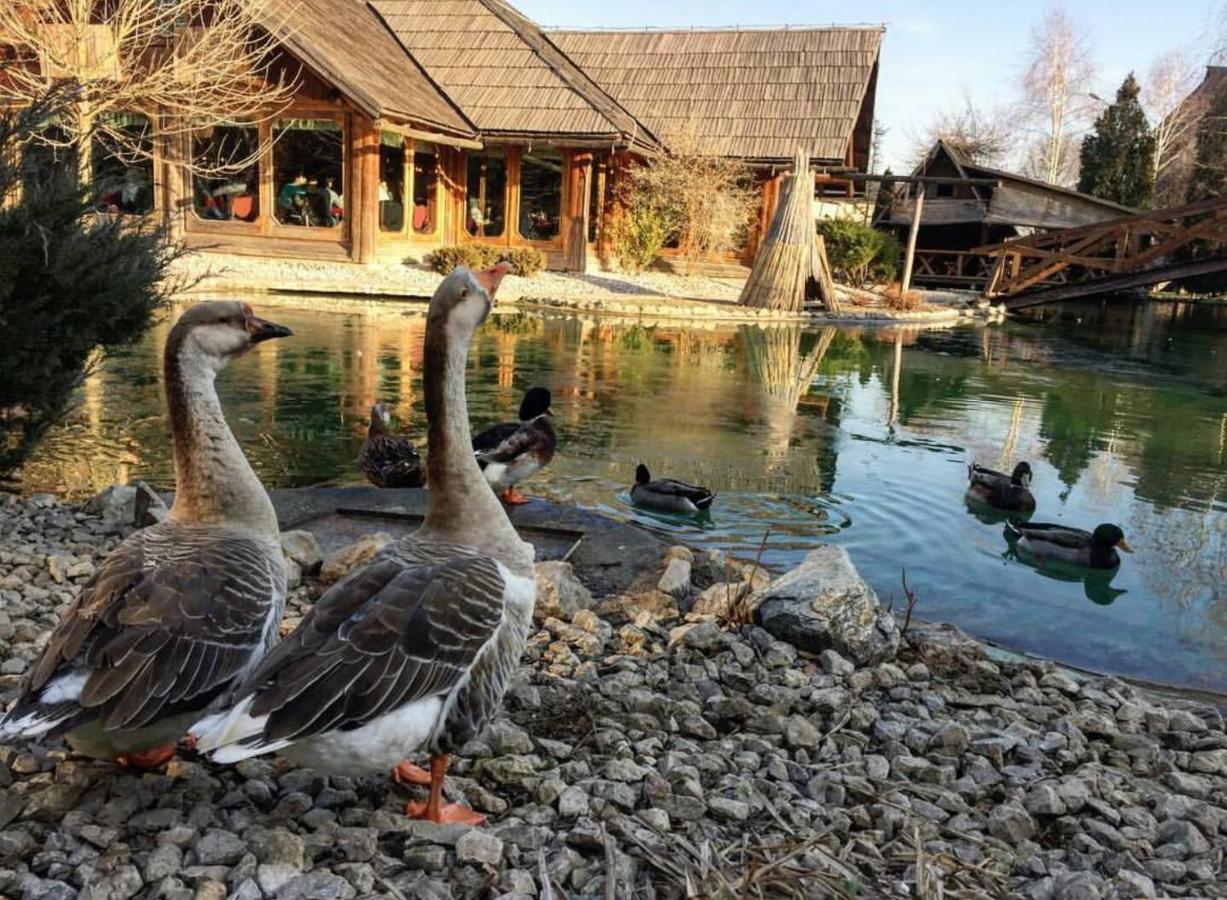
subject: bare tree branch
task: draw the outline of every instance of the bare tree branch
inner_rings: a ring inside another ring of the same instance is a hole
[[[1157,207],[1180,203],[1184,198],[1196,143],[1197,128],[1209,105],[1207,95],[1195,93],[1202,71],[1187,47],[1177,47],[1157,57],[1151,67],[1142,94],[1143,104],[1151,121],[1155,147],[1153,166]]]

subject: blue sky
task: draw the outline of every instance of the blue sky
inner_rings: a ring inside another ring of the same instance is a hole
[[[545,26],[608,27],[882,23],[887,26],[878,91],[878,117],[890,130],[884,142],[885,161],[898,170],[911,149],[913,138],[941,109],[962,107],[964,94],[987,106],[1009,101],[1020,77],[1031,25],[1042,15],[1046,4],[1000,4],[959,0],[863,0],[855,4],[808,0],[802,3],[779,0],[620,0],[616,4],[591,0],[512,0],[521,11]],[[1099,94],[1109,96],[1131,68],[1142,77],[1156,55],[1178,44],[1205,44],[1205,35],[1219,5],[1213,0],[1170,0],[1158,5],[1150,0],[1071,0],[1066,8],[1091,34],[1100,73]]]

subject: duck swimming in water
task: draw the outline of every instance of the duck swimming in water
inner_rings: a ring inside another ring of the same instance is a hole
[[[1133,552],[1125,540],[1124,532],[1115,524],[1101,524],[1092,532],[1059,524],[1007,522],[1004,533],[1007,539],[1040,560],[1049,559],[1096,569],[1113,569],[1121,565],[1118,549],[1129,553]]]
[[[649,470],[642,463],[636,466],[636,482],[629,492],[634,505],[660,512],[687,515],[708,511],[716,495],[709,489],[672,479],[662,479],[652,480]]]
[[[1020,461],[1010,475],[972,463],[968,468],[969,485],[966,492],[968,497],[999,510],[1030,513],[1036,509],[1036,501],[1029,488],[1032,478],[1032,470],[1028,462]]]
[[[169,761],[186,729],[214,699],[251,671],[275,639],[288,588],[277,516],[267,493],[228,427],[215,387],[216,377],[230,362],[263,341],[293,334],[288,328],[257,318],[248,304],[230,301],[198,304],[183,313],[169,333],[164,353],[164,373],[176,478],[176,495],[167,519],[130,535],[102,563],[62,618],[25,677],[15,704],[0,721],[0,739],[64,737],[78,753],[147,768]]]
[[[382,403],[376,403],[371,410],[367,436],[360,453],[359,463],[371,483],[382,488],[417,488],[425,484],[425,473],[421,457],[408,439],[392,432],[389,427],[390,417]]]
[[[483,478],[473,454],[465,392],[466,356],[474,331],[488,315],[495,290],[508,268],[504,263],[480,273],[457,267],[441,284],[430,303],[425,340],[423,386],[428,424],[428,507],[421,529],[395,542],[329,589],[300,623],[228,697],[228,706],[197,721],[190,732],[197,749],[222,764],[273,752],[327,774],[393,773],[396,780],[430,784],[428,801],[408,804],[407,814],[437,822],[479,823],[483,817],[458,804],[442,805],[441,798],[450,753],[480,733],[498,711],[529,635],[535,598],[532,546],[521,540]],[[432,756],[429,774],[404,760],[419,750]]]
[[[547,388],[535,387],[527,392],[522,401],[519,412],[520,421],[500,423],[487,428],[473,437],[472,444],[478,463],[487,481],[502,500],[510,504],[522,504],[530,501],[515,488],[517,484],[529,478],[552,460],[556,452],[557,438],[549,419],[553,414],[551,408],[551,394]]]

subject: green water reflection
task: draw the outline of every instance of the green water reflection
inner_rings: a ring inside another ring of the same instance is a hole
[[[954,620],[975,633],[1087,667],[1221,689],[1227,682],[1227,307],[1119,302],[1046,311],[1041,319],[986,328],[930,331],[651,328],[601,320],[500,314],[481,331],[470,359],[470,399],[475,424],[512,414],[524,389],[539,382],[552,388],[561,455],[527,490],[631,519],[626,489],[640,460],[657,473],[707,484],[721,493],[709,523],[643,522],[698,543],[754,553],[771,526],[765,560],[776,569],[788,566],[820,539],[842,542],[883,598],[898,598],[904,566],[925,618]],[[382,399],[407,431],[422,434],[421,361],[422,319],[416,314],[268,309],[269,316],[295,328],[295,338],[263,346],[221,376],[221,393],[234,429],[266,483],[283,486],[360,481],[356,460],[369,404]],[[167,330],[163,324],[127,356],[110,360],[85,384],[79,409],[26,469],[26,486],[85,492],[113,481],[139,477],[169,486],[172,474],[156,361]],[[1138,550],[1112,578],[1090,581],[1014,559],[998,524],[987,524],[963,504],[965,464],[971,457],[1000,469],[1023,457],[1035,467],[1036,518],[1086,526],[1114,520]]]

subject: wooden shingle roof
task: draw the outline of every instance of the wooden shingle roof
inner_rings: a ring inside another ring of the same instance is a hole
[[[408,55],[375,12],[362,0],[280,0],[269,7],[271,17],[284,17],[269,24],[293,53],[347,96],[360,108],[374,118],[389,117],[437,128],[469,138],[476,130]]]
[[[882,27],[831,27],[823,28],[607,31],[551,30],[546,33],[577,65],[664,142],[693,130],[706,152],[755,160],[788,160],[802,146],[817,161],[842,161],[877,64],[883,32]]]
[[[537,26],[501,0],[372,0],[371,4],[415,60],[484,135],[585,137],[655,143],[633,116],[612,99],[542,34]]]

